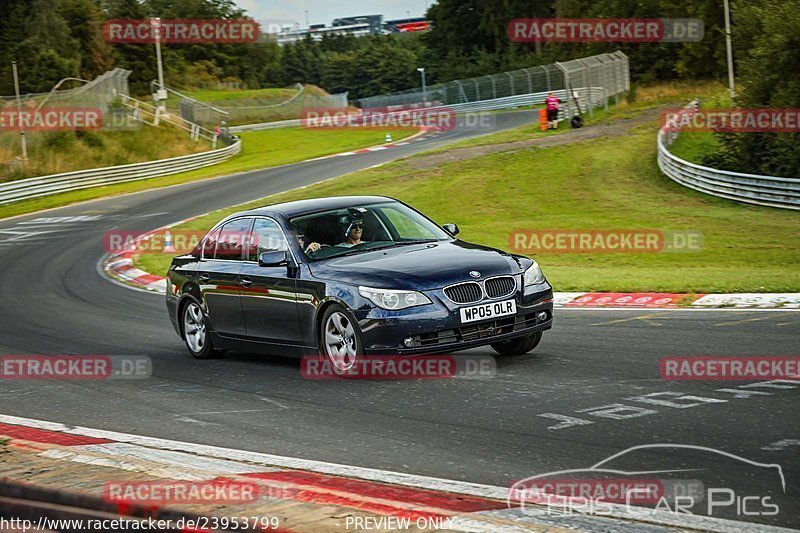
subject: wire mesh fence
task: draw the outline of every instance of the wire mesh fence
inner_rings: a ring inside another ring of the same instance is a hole
[[[205,139],[215,148],[219,142],[230,144],[229,139],[182,118],[179,113],[166,112],[152,105],[130,97],[128,81],[131,71],[116,68],[90,81],[73,78],[67,78],[57,83],[51,91],[46,93],[32,93],[16,96],[0,96],[0,113],[5,121],[0,129],[0,181],[18,179],[36,172],[58,172],[63,168],[73,169],[76,165],[74,161],[65,161],[61,153],[73,143],[75,136],[68,133],[73,130],[78,133],[85,142],[100,146],[105,142],[92,133],[96,131],[129,132],[139,130],[145,123],[154,126],[169,124],[185,131],[195,140]],[[99,118],[95,124],[81,126],[49,123],[44,126],[31,123],[30,117],[45,115],[64,117],[71,113],[77,115],[83,113]],[[23,162],[23,138],[27,153],[36,164]],[[56,109],[60,113],[46,113]],[[71,84],[78,86],[63,89]],[[21,122],[27,116],[28,122]]]
[[[453,81],[356,100],[354,104],[361,108],[390,108],[398,106],[444,106],[473,103],[555,91],[566,91],[566,115],[571,116],[578,113],[578,108],[585,108],[591,113],[593,108],[607,104],[611,97],[617,98],[630,89],[628,59],[621,51],[610,54],[603,54],[561,63],[537,66],[503,73]]]
[[[603,54],[554,64],[563,75],[564,87],[568,96],[575,96],[566,100],[566,115],[571,116],[577,114],[579,105],[583,108],[583,102],[579,103],[578,94],[585,99],[588,111],[591,115],[595,107],[607,107],[612,96],[617,104],[620,95],[630,90],[630,82],[628,60],[624,53],[620,52],[609,54]]]
[[[114,69],[90,81],[73,78],[66,78],[54,86],[53,90],[45,93],[32,93],[22,94],[18,100],[16,96],[0,96],[0,111],[7,117],[17,118],[16,112],[31,113],[41,110],[58,108],[98,110],[103,119],[102,131],[120,129],[126,122],[120,103],[120,99],[128,96],[128,78],[131,72],[123,69]],[[58,143],[62,142],[60,132],[39,130],[32,128],[21,130],[17,127],[0,127],[0,178],[18,171],[22,168],[21,146],[23,133],[27,149],[33,151],[40,147],[52,146],[54,150],[58,148]],[[78,85],[71,88],[61,89],[69,85]],[[131,129],[133,123],[128,123],[128,128]]]
[[[263,96],[255,97],[244,95],[240,98],[224,100],[213,105],[185,96],[179,102],[179,111],[182,118],[209,128],[219,125],[231,126],[297,119],[301,117],[304,109],[315,108],[342,109],[348,106],[347,93],[328,94],[315,87],[309,87],[298,84],[290,90],[281,90],[274,96]]]

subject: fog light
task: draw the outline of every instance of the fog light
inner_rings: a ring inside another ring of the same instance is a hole
[[[403,344],[406,348],[412,347],[414,343],[414,339],[412,337],[408,337],[402,340]]]
[[[537,321],[542,322],[548,321],[549,315],[547,311],[541,311],[536,314]]]

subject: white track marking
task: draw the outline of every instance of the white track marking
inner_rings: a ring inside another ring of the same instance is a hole
[[[800,440],[796,439],[784,439],[760,448],[763,450],[769,451],[773,451],[782,450],[791,446],[800,446]]]

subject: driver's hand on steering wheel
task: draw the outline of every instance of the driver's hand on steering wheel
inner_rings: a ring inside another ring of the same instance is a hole
[[[318,251],[321,247],[320,243],[313,242],[309,244],[309,245],[306,249],[306,253],[314,252]]]

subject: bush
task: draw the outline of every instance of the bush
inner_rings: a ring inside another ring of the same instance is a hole
[[[105,144],[101,136],[96,133],[92,131],[86,131],[80,130],[76,132],[76,137],[81,141],[87,146],[91,148],[101,148],[105,146]]]
[[[66,151],[69,147],[73,145],[76,140],[76,134],[70,131],[52,131],[45,134],[43,142],[43,148],[56,151]]]

